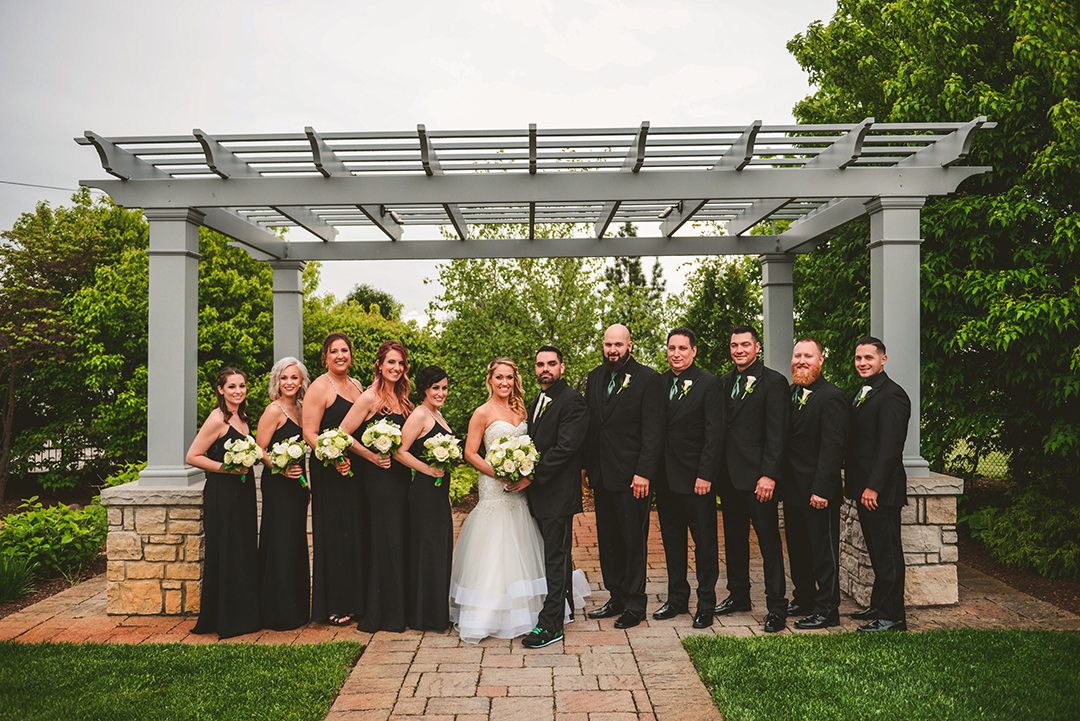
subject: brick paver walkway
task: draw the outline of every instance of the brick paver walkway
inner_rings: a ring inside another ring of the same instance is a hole
[[[582,614],[567,628],[564,641],[540,650],[524,650],[516,640],[489,639],[478,645],[460,643],[455,632],[363,633],[314,623],[290,632],[265,631],[228,640],[234,642],[287,644],[349,639],[369,645],[335,702],[327,721],[382,721],[415,717],[452,720],[619,721],[721,719],[680,643],[689,634],[761,635],[764,611],[760,556],[752,566],[755,610],[718,619],[710,629],[692,630],[690,615],[659,623],[651,619],[628,631],[613,630],[614,619],[590,622]],[[141,643],[167,642],[214,643],[217,637],[190,635],[195,618],[152,616],[108,616],[105,612],[105,578],[101,576],[0,620],[0,640]],[[910,629],[1009,627],[1080,630],[1080,618],[1012,589],[990,577],[960,565],[960,604],[948,608],[908,609]],[[582,514],[575,522],[575,563],[587,573],[594,592],[585,610],[596,608],[608,598],[601,586],[593,514]],[[650,612],[659,606],[666,589],[662,549],[655,513],[651,530],[649,584]],[[842,603],[843,624],[826,632],[850,632],[857,624],[845,616],[858,608],[849,598]],[[718,596],[724,598],[722,569]]]

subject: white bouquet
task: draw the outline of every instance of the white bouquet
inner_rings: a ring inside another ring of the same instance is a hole
[[[290,466],[301,464],[308,451],[308,445],[298,435],[273,444],[269,450],[269,456],[271,463],[271,474],[284,473]],[[307,482],[302,473],[299,480],[301,484],[306,486]]]
[[[343,460],[345,452],[352,444],[353,440],[351,436],[340,428],[326,430],[317,437],[314,451],[316,458],[322,461],[325,467],[331,466]],[[346,475],[353,476],[352,469]]]
[[[246,481],[246,473],[261,459],[255,439],[249,435],[241,439],[229,439],[224,444],[225,451],[220,471],[230,473],[237,471],[242,471],[240,481]]]
[[[430,465],[445,472],[450,471],[463,460],[463,456],[459,439],[452,435],[443,432],[425,440],[425,460]],[[434,482],[436,486],[441,485],[442,476]]]
[[[396,423],[383,419],[368,427],[361,436],[361,442],[364,446],[377,453],[383,458],[387,458],[400,448],[402,441],[400,428]]]
[[[528,434],[519,436],[506,436],[495,441],[488,450],[485,460],[491,465],[495,472],[496,478],[504,478],[516,483],[523,478],[531,476],[539,459],[539,453]]]

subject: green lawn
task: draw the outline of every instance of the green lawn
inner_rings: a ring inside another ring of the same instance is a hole
[[[946,719],[1029,719],[1043,721],[1080,719],[1080,635],[1062,632],[997,630],[993,631],[959,630],[917,633],[875,634],[815,634],[744,638],[701,636],[686,638],[684,644],[726,721],[804,719],[823,720],[888,719],[940,721]]]
[[[170,721],[184,719],[324,719],[336,694],[363,649],[363,644],[344,642],[289,646],[260,646],[248,644],[184,645],[178,644],[121,645],[105,644],[25,644],[0,642],[0,719],[67,721],[99,719]]]

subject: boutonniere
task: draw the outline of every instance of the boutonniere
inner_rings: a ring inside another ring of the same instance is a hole
[[[628,373],[625,375],[621,385],[618,389],[616,393],[620,393],[628,387],[630,383],[631,379],[631,375]]]
[[[747,396],[753,392],[754,388],[757,378],[749,374],[746,378],[746,385],[743,393],[741,397],[743,400]]]
[[[542,401],[539,412],[537,418],[541,418],[552,401],[550,397],[545,396]]]
[[[801,396],[798,399],[798,410],[801,410],[805,406],[812,391],[807,388],[803,388]]]
[[[691,388],[693,384],[692,380],[687,379],[683,383],[681,390],[680,389],[679,399],[681,399],[687,395]]]
[[[873,389],[870,385],[864,385],[861,390],[856,402],[856,407],[860,406],[866,399],[868,395]]]

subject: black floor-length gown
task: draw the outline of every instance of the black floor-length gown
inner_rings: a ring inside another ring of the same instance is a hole
[[[262,627],[285,632],[299,627],[310,621],[310,573],[307,531],[309,489],[298,479],[290,478],[283,474],[273,474],[270,468],[264,466],[261,479],[262,501],[262,518],[259,542],[259,581]],[[271,437],[270,446],[303,433],[301,427],[287,417],[285,422]]]
[[[311,480],[313,573],[312,584],[312,620],[326,622],[331,615],[342,616],[362,613],[364,606],[364,582],[366,574],[366,528],[369,522],[367,505],[363,490],[367,462],[358,456],[349,454],[353,476],[342,476],[333,466],[325,467],[322,461],[313,458],[310,469]],[[337,394],[332,405],[325,410],[319,425],[320,432],[338,427],[354,404]]]
[[[439,479],[417,472],[410,486],[408,499],[409,513],[409,529],[406,620],[409,627],[418,630],[446,630],[449,626],[449,595],[453,550],[453,521],[449,500],[450,472],[445,473],[439,486],[434,485]],[[433,436],[448,432],[436,422],[432,429],[413,443],[409,451],[417,459],[424,460],[426,453],[424,442]]]
[[[369,565],[365,598],[366,607],[358,622],[358,628],[366,632],[387,631],[400,632],[405,630],[406,580],[406,568],[408,561],[408,502],[411,470],[394,459],[388,469],[380,468],[367,461],[363,461],[366,491],[370,512],[377,521],[369,524]],[[404,423],[404,416],[400,414],[376,414],[365,424],[364,429],[383,419],[396,423],[400,429]]]
[[[199,618],[191,633],[217,633],[222,639],[260,630],[258,576],[257,572],[258,542],[256,499],[256,486],[253,472],[249,472],[241,482],[241,476],[227,473],[208,472],[203,494],[204,561]],[[212,460],[223,463],[226,440],[245,438],[231,425],[227,432],[212,444],[205,455]]]

